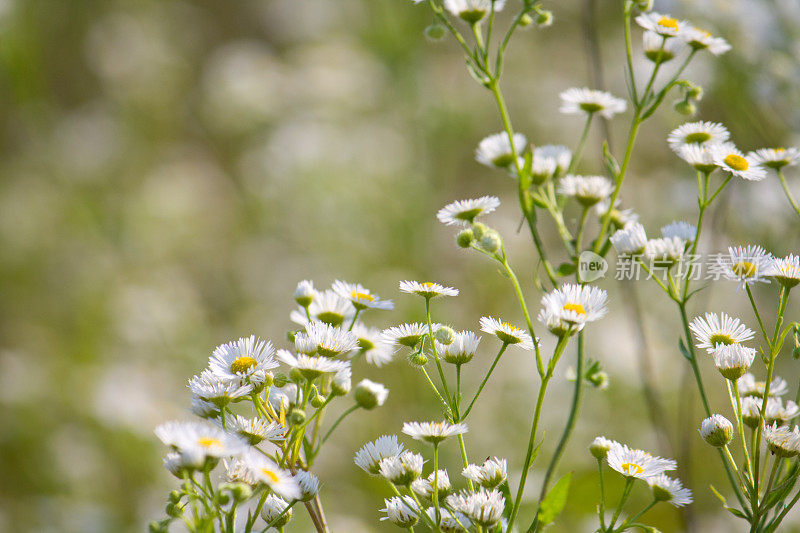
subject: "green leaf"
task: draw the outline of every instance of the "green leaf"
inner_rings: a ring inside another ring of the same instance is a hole
[[[620,172],[620,168],[615,158],[611,153],[607,141],[604,141],[603,146],[603,153],[605,165],[610,174],[616,179],[618,178]]]
[[[741,510],[729,507],[725,507],[725,509],[729,511],[732,514],[737,517],[747,520],[747,517]]]
[[[709,485],[710,489],[715,496],[720,500],[723,506],[726,506],[727,504],[726,498],[719,493],[713,485]]]
[[[563,263],[557,267],[556,273],[559,277],[563,277],[571,275],[576,271],[576,267],[574,263]]]
[[[643,532],[648,533],[661,533],[661,531],[654,527],[636,523],[637,524],[632,524],[632,527],[636,527],[642,530]]]
[[[536,206],[545,210],[548,206],[547,202],[540,196],[537,194],[531,194],[531,199]]]
[[[693,358],[691,354],[684,343],[683,339],[679,339],[679,348],[682,355],[688,360],[692,362]],[[713,488],[712,486],[712,490],[714,490]]]
[[[558,516],[563,510],[566,504],[572,473],[571,471],[559,479],[547,494],[540,504],[539,508],[538,517],[539,522],[543,525],[553,523]]]

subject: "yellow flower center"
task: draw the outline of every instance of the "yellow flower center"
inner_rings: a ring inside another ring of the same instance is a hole
[[[623,463],[621,466],[623,470],[630,474],[641,474],[644,470],[640,465],[633,463]]]
[[[575,303],[569,302],[563,306],[563,309],[567,311],[573,311],[580,315],[585,315],[586,313],[585,308],[579,303]]]
[[[363,300],[371,302],[374,301],[374,297],[372,295],[365,293],[359,292],[355,290],[351,292],[351,298],[357,300]]]
[[[749,168],[749,164],[747,160],[743,157],[736,154],[730,154],[723,159],[725,164],[734,170],[741,171],[747,170]]]
[[[221,446],[222,443],[216,438],[208,437],[202,437],[197,440],[197,443],[204,448],[209,448],[215,446]]]
[[[256,365],[257,361],[253,357],[247,356],[241,356],[236,359],[231,363],[230,368],[231,372],[236,373],[246,372],[250,368]]]
[[[279,476],[273,471],[267,468],[261,468],[261,472],[270,479],[273,483],[277,483],[279,480]]]
[[[757,272],[756,265],[751,262],[746,261],[742,261],[733,265],[732,268],[733,271],[737,276],[745,278],[750,278],[755,276]]]
[[[722,333],[718,333],[711,335],[709,339],[709,343],[713,346],[720,344],[727,345],[735,344],[736,342],[732,337],[726,334]]]
[[[679,27],[677,19],[665,16],[658,21],[658,25],[664,28],[668,28],[677,31]]]

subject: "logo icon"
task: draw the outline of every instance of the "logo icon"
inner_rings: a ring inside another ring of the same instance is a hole
[[[578,279],[582,282],[591,282],[603,278],[608,269],[608,263],[604,258],[588,250],[580,253],[578,264]]]

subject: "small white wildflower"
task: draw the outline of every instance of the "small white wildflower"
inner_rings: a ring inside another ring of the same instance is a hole
[[[622,99],[618,98],[607,92],[585,88],[570,88],[561,93],[560,97],[562,104],[558,111],[565,114],[598,113],[605,118],[612,119],[614,115],[625,111],[627,106],[626,101]]]
[[[451,424],[443,421],[441,422],[410,422],[404,423],[402,432],[410,436],[414,439],[428,442],[437,445],[449,437],[466,433],[468,430],[467,425],[463,423]]]

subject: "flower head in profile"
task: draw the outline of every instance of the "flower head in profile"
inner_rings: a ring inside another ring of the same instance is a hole
[[[754,337],[754,332],[745,326],[739,319],[731,317],[723,312],[719,314],[707,312],[702,316],[697,317],[690,323],[689,327],[695,338],[697,347],[706,349],[711,355],[718,345],[728,345],[737,344],[748,341]]]
[[[451,287],[444,286],[438,283],[431,282],[401,281],[399,285],[399,290],[406,293],[415,294],[422,296],[427,299],[442,296],[456,296],[459,294],[459,290]]]
[[[290,319],[294,322],[301,325],[306,325],[310,322],[320,322],[334,326],[340,326],[347,321],[349,322],[355,314],[356,310],[350,300],[342,297],[333,290],[327,290],[322,292],[318,292],[313,300],[309,305],[307,309],[302,307],[290,313]]]
[[[799,413],[800,415],[800,407],[794,401],[789,400],[784,404],[783,400],[779,397],[775,398],[769,398],[767,404],[764,416],[767,424],[772,424],[778,422],[785,424],[796,418]]]
[[[614,190],[614,186],[610,180],[602,176],[583,176],[569,175],[562,178],[559,183],[558,192],[563,195],[575,198],[579,203],[585,207],[589,207],[609,197]]]
[[[294,479],[297,483],[301,494],[299,499],[302,501],[309,501],[315,497],[319,493],[320,487],[320,482],[318,477],[311,472],[304,470],[300,470],[294,475]]]
[[[533,350],[533,339],[526,331],[519,328],[508,323],[492,317],[482,317],[480,320],[481,330],[495,336],[502,342],[509,345],[513,345],[528,351]]]
[[[388,520],[399,527],[408,529],[416,525],[420,511],[419,507],[411,496],[406,495],[401,497],[396,496],[389,499],[384,499],[385,508],[380,510],[386,513],[386,516],[381,518],[380,521]]]
[[[490,213],[496,209],[500,204],[499,198],[492,196],[485,196],[475,199],[460,200],[451,203],[440,209],[437,215],[438,220],[446,225],[460,225],[467,226],[473,223],[477,217]]]
[[[709,444],[716,447],[721,447],[726,445],[731,441],[734,430],[733,424],[726,418],[719,414],[714,414],[702,421],[701,426],[698,431],[703,439]]]
[[[490,135],[483,139],[476,150],[475,157],[478,162],[486,166],[493,167],[507,168],[514,163],[514,151],[518,156],[523,152],[527,144],[527,140],[526,136],[520,133],[513,134],[514,144],[513,152],[507,133],[502,132]]]
[[[718,344],[714,349],[712,353],[715,365],[724,378],[735,381],[744,375],[753,363],[756,354],[756,350],[736,343],[727,345],[723,344]]]
[[[593,286],[573,284],[565,284],[542,297],[542,308],[538,316],[539,320],[547,326],[548,330],[557,335],[573,334],[581,330],[587,322],[595,321],[603,317],[607,311],[606,306],[607,296],[606,291]]]
[[[302,280],[297,285],[294,294],[295,301],[302,307],[308,307],[317,295],[317,293],[311,280]]]
[[[368,379],[364,379],[356,385],[354,389],[354,398],[359,407],[370,410],[383,405],[388,397],[389,391],[384,385],[372,381]]]
[[[788,148],[764,148],[748,153],[748,157],[753,163],[775,169],[780,169],[786,166],[792,166],[797,165],[800,160],[800,149],[793,147]]]
[[[489,490],[482,488],[475,492],[463,491],[460,493],[451,495],[446,498],[446,502],[449,507],[455,511],[463,513],[473,522],[487,528],[491,528],[497,525],[502,517],[505,504],[505,500],[500,491],[495,489]]]
[[[417,346],[427,333],[427,325],[420,323],[408,323],[395,326],[383,330],[382,335],[385,342],[391,345],[398,346],[403,346],[413,348]]]
[[[433,487],[435,482],[439,498],[442,498],[452,490],[452,486],[447,471],[441,469],[435,472],[431,472],[426,478],[421,477],[415,480],[410,486],[411,490],[421,498],[428,500],[432,499],[434,492]]]
[[[623,228],[616,231],[610,238],[611,243],[619,254],[639,254],[643,252],[647,241],[646,231],[642,224],[635,222],[627,225]]]
[[[543,183],[547,180],[558,176],[564,173],[569,168],[572,158],[572,153],[567,147],[560,145],[544,145],[535,147],[533,151],[532,164],[531,172],[534,183],[539,184]]]
[[[370,364],[380,368],[393,360],[395,351],[392,343],[387,342],[380,330],[366,326],[360,323],[356,323],[351,331],[357,336],[358,349],[351,352],[352,357],[360,355]]]
[[[694,27],[688,27],[681,33],[681,37],[686,44],[694,50],[698,51],[703,50],[707,50],[713,55],[718,56],[728,52],[731,48],[730,44],[723,38],[719,37],[715,37],[708,32],[702,29]]]
[[[680,262],[684,257],[687,247],[687,242],[678,237],[674,236],[668,238],[664,237],[660,238],[649,239],[645,245],[643,253],[644,258],[653,263],[660,266],[669,267]]]
[[[655,500],[669,503],[676,507],[681,507],[692,503],[692,493],[690,489],[684,487],[679,479],[671,478],[664,473],[654,477],[648,478],[647,482],[651,489]]]
[[[667,141],[671,149],[677,152],[684,146],[692,146],[705,148],[727,142],[730,138],[730,134],[726,127],[719,123],[704,121],[685,123],[670,132],[668,136]]]
[[[291,473],[282,469],[273,461],[260,453],[253,450],[249,450],[242,455],[242,459],[251,476],[255,479],[265,484],[274,492],[281,497],[289,499],[299,499],[301,496],[300,486]]]
[[[714,162],[721,170],[749,181],[762,181],[766,176],[766,172],[764,168],[758,165],[754,159],[745,155],[737,149],[724,145],[718,145],[711,148]]]
[[[680,146],[675,150],[677,155],[692,166],[696,170],[705,174],[709,174],[719,168],[714,158],[714,150],[732,151],[736,149],[732,143],[727,143],[705,145],[691,144],[687,144]]]
[[[255,445],[263,441],[279,441],[284,439],[286,428],[277,422],[271,422],[261,418],[248,419],[240,415],[235,415],[228,420],[229,431],[239,436],[247,441],[251,445]]]
[[[418,454],[408,451],[406,451],[398,455],[390,456],[382,460],[379,465],[379,469],[380,475],[395,485],[407,486],[417,479],[421,476],[424,463],[422,456]]]
[[[507,477],[507,460],[493,457],[488,459],[481,465],[470,464],[461,471],[463,476],[472,481],[485,488],[491,489],[500,485]]]
[[[616,441],[607,438],[603,436],[597,436],[592,442],[589,447],[590,452],[596,459],[600,460],[605,459],[610,449],[614,446],[618,446],[621,444]]]
[[[559,112],[566,114],[598,113],[605,118],[610,119],[616,114],[625,112],[627,105],[625,100],[618,98],[607,92],[585,88],[570,88],[560,94],[560,98],[562,102]]]
[[[783,258],[778,258],[772,257],[766,266],[764,273],[764,277],[769,277],[774,279],[783,286],[790,289],[794,287],[800,283],[800,256],[791,254]]]
[[[350,352],[358,347],[358,339],[355,333],[336,326],[321,322],[314,321],[306,325],[306,333],[310,343],[316,344],[316,350],[319,355],[325,357],[335,357]]]
[[[800,454],[800,430],[796,425],[793,430],[787,426],[780,426],[776,423],[771,425],[765,425],[763,429],[763,435],[769,449],[773,453],[780,457],[792,457]]]
[[[467,425],[463,423],[451,424],[443,421],[441,422],[410,422],[404,423],[402,432],[410,436],[416,440],[425,441],[437,445],[449,437],[466,433],[468,430]]]
[[[754,245],[750,245],[746,247],[728,247],[728,255],[721,255],[717,260],[717,264],[724,278],[730,280],[740,282],[741,287],[754,282],[769,282],[766,278],[765,274],[772,263],[773,257],[760,246]]]
[[[310,356],[303,354],[294,355],[287,350],[278,350],[278,357],[282,362],[291,367],[298,370],[305,379],[311,381],[325,374],[329,374],[336,373],[350,366],[349,361],[342,361],[320,356]]]
[[[671,239],[676,237],[688,243],[694,242],[696,236],[697,228],[692,224],[682,221],[673,221],[673,222],[661,228],[661,233],[664,238]]]
[[[655,63],[665,63],[673,59],[685,49],[686,45],[682,40],[676,39],[666,39],[660,34],[650,31],[645,31],[643,35],[643,48],[646,58]]]
[[[480,21],[492,11],[497,12],[502,11],[506,0],[444,0],[444,6],[449,12],[469,23],[474,24]]]
[[[254,386],[239,379],[231,380],[222,378],[210,370],[206,369],[199,375],[195,376],[189,380],[188,387],[194,397],[201,401],[212,403],[218,409],[225,406],[230,402],[235,401],[252,393]],[[195,401],[194,406],[198,408],[202,406]],[[214,413],[208,412],[209,415]]]
[[[218,346],[209,359],[209,369],[222,380],[236,381],[247,380],[254,377],[263,376],[269,370],[278,366],[274,356],[275,351],[271,341],[263,341],[252,336]]]
[[[666,471],[677,469],[677,463],[673,460],[654,456],[645,451],[637,449],[631,449],[627,445],[617,444],[611,447],[606,457],[609,466],[623,475],[623,476],[644,479],[660,475]]]
[[[653,11],[648,13],[643,13],[636,17],[635,21],[643,28],[666,38],[679,36],[683,32],[687,30],[689,26],[687,22],[679,20],[668,15]]]
[[[202,468],[207,459],[217,459],[223,457],[239,455],[245,451],[247,444],[242,439],[227,433],[217,427],[207,423],[195,422],[177,422],[173,421],[159,425],[155,430],[156,436],[165,444],[173,448],[181,457],[182,464],[186,467],[190,465],[195,468]]]
[[[292,517],[293,511],[286,500],[274,494],[270,494],[265,498],[264,503],[261,509],[260,514],[262,518],[267,524],[271,524],[275,528],[282,528],[288,524]]]
[[[382,300],[368,289],[359,284],[354,284],[336,280],[332,286],[332,290],[344,299],[348,299],[357,310],[372,309],[392,310],[394,306],[391,300]]]
[[[443,344],[437,341],[435,343],[437,354],[444,360],[449,363],[459,365],[467,363],[472,360],[477,350],[481,337],[470,331],[459,331],[452,337],[453,341],[449,344]]]
[[[398,442],[397,435],[384,435],[373,441],[367,443],[356,452],[354,462],[362,469],[373,476],[379,474],[380,463],[383,459],[400,455],[404,450],[404,446]]]
[[[753,374],[747,373],[739,379],[738,384],[741,396],[754,396],[763,397],[766,391],[766,382],[757,380]],[[770,384],[769,393],[769,397],[778,397],[786,394],[789,390],[787,381],[779,376],[775,376]]]

